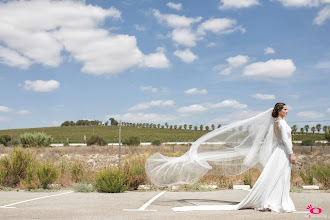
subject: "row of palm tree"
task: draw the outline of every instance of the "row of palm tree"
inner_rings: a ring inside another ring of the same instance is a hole
[[[316,126],[311,127],[311,131],[313,134],[317,131],[319,134],[322,129],[324,133],[325,132],[329,129],[330,129],[330,126],[323,126],[323,128],[321,124],[317,124]],[[310,127],[309,125],[305,125],[305,126],[300,128],[300,133],[302,134],[306,131],[307,135],[308,134]],[[292,129],[292,133],[294,134],[296,133],[298,129],[297,125],[294,125],[290,128]]]
[[[122,122],[122,126],[132,127],[147,128],[170,129],[181,129],[188,130],[186,129],[192,130],[193,128],[196,132],[197,131],[199,127],[199,130],[205,130],[207,131],[211,129],[214,130],[216,127],[219,128],[221,127],[221,124],[215,125],[216,124],[208,125],[207,124],[204,128],[204,125],[196,126],[184,124],[182,125],[170,125],[166,122],[164,125],[151,123],[136,123]]]

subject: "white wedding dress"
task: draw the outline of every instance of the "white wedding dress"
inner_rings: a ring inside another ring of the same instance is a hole
[[[291,170],[292,166],[289,154],[293,154],[292,150],[291,129],[284,119],[274,122],[274,132],[278,140],[278,144],[269,159],[258,179],[251,190],[243,201],[236,205],[216,205],[194,206],[189,206],[177,207],[171,208],[175,211],[207,210],[236,210],[250,208],[260,211],[263,210],[269,210],[275,212],[292,212],[296,211],[295,207],[289,195],[290,189]]]

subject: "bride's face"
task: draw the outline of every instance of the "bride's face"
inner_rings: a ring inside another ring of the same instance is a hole
[[[285,106],[284,104],[283,108],[279,113],[279,114],[282,118],[286,117],[288,112],[286,104]]]

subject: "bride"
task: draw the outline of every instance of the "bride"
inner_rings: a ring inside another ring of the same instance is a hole
[[[155,184],[159,186],[168,186],[180,184],[192,184],[196,182],[210,170],[219,174],[230,176],[241,174],[253,167],[263,171],[245,199],[238,204],[234,205],[187,206],[171,208],[175,211],[204,210],[236,210],[248,208],[252,208],[259,211],[263,210],[267,210],[275,212],[292,212],[296,211],[295,207],[289,195],[290,185],[291,169],[296,160],[292,150],[291,133],[291,129],[283,118],[287,116],[287,106],[283,103],[277,103],[274,108],[271,108],[266,111],[251,118],[234,122],[206,134],[193,143],[189,151],[180,157],[167,157],[157,153],[148,158],[146,162],[146,172],[150,180]]]

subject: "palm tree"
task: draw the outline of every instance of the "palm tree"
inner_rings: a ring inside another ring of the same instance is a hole
[[[168,125],[169,126],[167,122],[165,124],[166,129],[167,127],[168,129]]]
[[[189,130],[193,129],[192,128],[192,125],[189,125]]]
[[[317,124],[316,126],[316,130],[317,130],[319,134],[321,130],[321,124]]]
[[[177,125],[174,125],[174,129],[177,129]]]
[[[161,129],[164,129],[164,125],[161,125]]]
[[[292,133],[295,134],[298,128],[297,129],[297,125],[293,125],[291,129],[292,129]]]
[[[215,125],[213,124],[211,126],[213,131],[215,129]]]
[[[200,130],[203,130],[203,125],[200,125]]]
[[[221,124],[218,124],[217,128],[220,128],[221,126]]]
[[[174,126],[170,125],[170,129],[173,129],[173,127]]]
[[[182,124],[181,126],[180,124],[178,129],[182,130],[180,129],[182,129]]]
[[[300,131],[302,135],[304,132],[304,128],[301,128]]]
[[[205,128],[207,132],[209,130],[209,126],[207,126]]]
[[[198,127],[196,126],[194,126],[194,130],[197,131],[198,129]]]
[[[304,127],[306,131],[307,135],[308,134],[309,126],[310,125],[305,125]]]
[[[311,130],[313,133],[314,135],[316,128],[313,126],[311,129]]]
[[[323,128],[324,134],[326,132],[328,127],[327,126],[323,126]]]
[[[157,128],[159,129],[161,125],[159,124],[157,124]]]
[[[187,128],[187,124],[183,124],[185,125],[183,126],[186,131]]]

